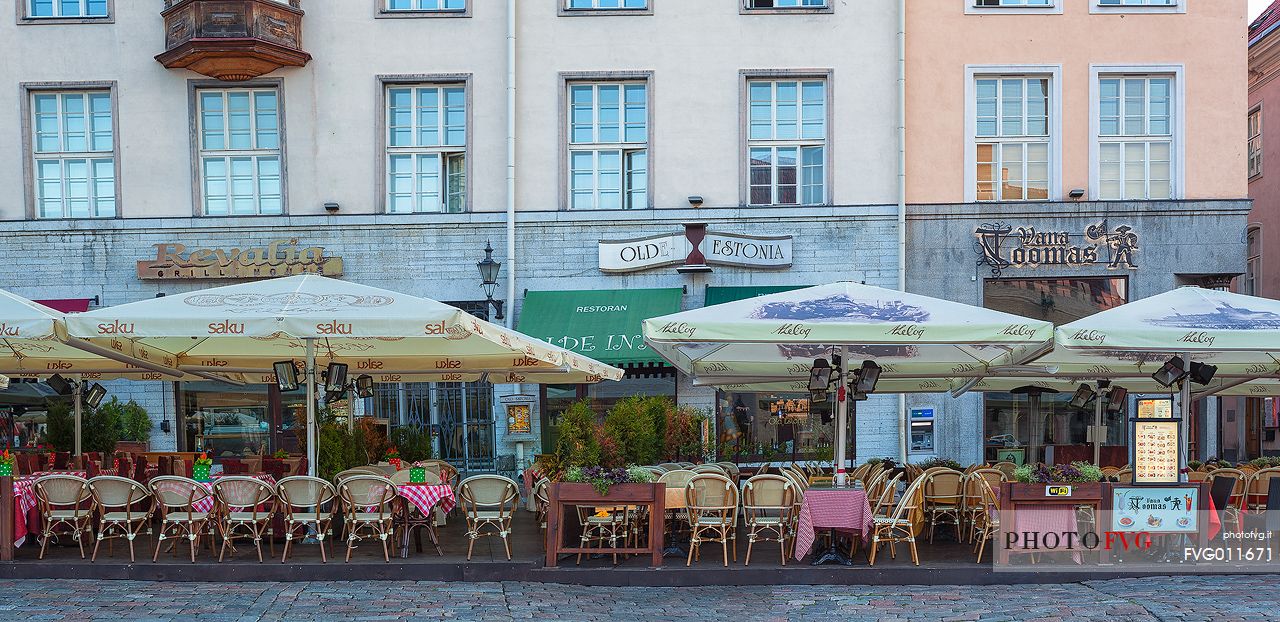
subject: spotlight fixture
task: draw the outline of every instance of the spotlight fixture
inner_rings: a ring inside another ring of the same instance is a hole
[[[854,386],[854,390],[856,394],[868,394],[873,393],[881,373],[881,367],[871,360],[864,360],[856,375],[857,377]]]
[[[373,378],[367,374],[362,374],[355,379],[354,384],[354,391],[357,397],[364,398],[369,398],[374,396],[374,385]]]
[[[293,360],[286,360],[273,363],[273,367],[278,387],[281,392],[288,392],[297,390],[299,387],[299,381],[296,367]]]
[[[1081,188],[1074,188],[1069,191],[1069,197],[1073,199],[1079,199],[1083,197],[1085,193],[1085,190]]]
[[[348,365],[344,363],[329,363],[325,380],[325,390],[331,393],[344,391],[346,387],[347,381]]]
[[[340,204],[336,202],[324,202],[324,208],[327,212],[331,214],[337,214],[340,210]]]
[[[695,208],[700,208],[704,202],[703,197],[699,195],[692,195],[688,197],[688,201],[691,206]]]
[[[96,409],[101,403],[107,394],[107,390],[99,383],[95,383],[89,387],[84,397],[85,405],[92,409]]]
[[[1127,400],[1127,389],[1120,386],[1112,386],[1107,396],[1107,411],[1111,413],[1118,413],[1124,410]]]
[[[1083,408],[1092,400],[1097,396],[1092,388],[1087,384],[1081,383],[1069,403],[1071,407],[1079,408]]]
[[[1217,370],[1216,366],[1193,361],[1190,364],[1190,379],[1193,383],[1201,385],[1206,385],[1211,382]]]
[[[819,358],[814,360],[810,372],[809,384],[808,388],[811,393],[825,393],[829,387],[833,370],[826,358]]]
[[[57,373],[46,379],[46,384],[58,394],[63,396],[72,394],[74,388],[73,383]]]
[[[1187,374],[1186,368],[1184,362],[1181,357],[1175,356],[1164,363],[1159,370],[1152,374],[1152,378],[1164,387],[1170,387],[1184,378]]]

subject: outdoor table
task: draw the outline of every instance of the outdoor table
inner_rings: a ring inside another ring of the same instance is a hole
[[[213,494],[213,481],[205,482],[197,482],[211,494],[202,499],[196,501],[193,505],[194,510],[200,512],[208,512],[212,511],[215,500]],[[272,475],[268,474],[258,474],[251,476],[264,482],[274,489],[276,485],[276,481]],[[243,508],[233,508],[234,511],[239,511]],[[216,480],[223,476],[215,476],[213,479]]]
[[[56,470],[52,471],[44,471],[33,473],[31,477],[33,479],[38,479],[38,478],[50,475],[67,475],[82,478],[82,479],[86,478],[87,473],[83,470]]]
[[[665,495],[665,510],[680,510],[687,507],[687,498],[686,489],[682,487],[667,487]],[[663,557],[672,556],[685,557],[688,552],[679,545],[685,542],[668,541],[663,550]],[[679,512],[674,512],[673,517],[678,516]],[[678,518],[673,519],[678,522]]]
[[[798,520],[795,555],[796,559],[802,559],[808,552],[816,538],[815,530],[819,528],[831,529],[833,533],[832,544],[812,564],[817,565],[833,561],[846,565],[852,565],[852,561],[835,547],[834,530],[857,532],[864,537],[872,531],[873,515],[865,490],[851,487],[839,488],[811,487],[805,492]]]
[[[442,512],[447,513],[453,510],[456,504],[456,499],[454,491],[448,484],[409,483],[397,485],[396,490],[398,495],[405,503],[414,505],[424,516],[430,516],[437,508]],[[400,543],[401,557],[405,559],[408,555],[409,533],[409,508],[405,505],[403,515],[403,536]],[[433,543],[438,547],[435,534],[431,532]]]
[[[22,546],[28,535],[38,533],[38,520],[32,522],[28,520],[36,506],[36,500],[34,492],[34,485],[35,477],[16,478],[13,483],[14,505],[14,527],[13,540],[15,548]]]

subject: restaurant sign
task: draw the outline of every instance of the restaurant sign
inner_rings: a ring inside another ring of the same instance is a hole
[[[1136,269],[1135,254],[1138,249],[1138,235],[1132,227],[1123,224],[1112,229],[1104,221],[1086,227],[1081,235],[1065,231],[1040,230],[1032,226],[1015,226],[1004,223],[984,223],[975,229],[975,245],[979,258],[977,264],[989,266],[993,276],[1000,276],[1005,269],[1050,266],[1078,267],[1104,264],[1109,269]]]
[[[201,248],[190,250],[183,244],[175,243],[156,244],[156,258],[137,262],[138,279],[156,280],[250,279],[309,274],[333,277],[342,276],[343,262],[341,257],[325,256],[323,246],[301,247],[296,239],[270,241],[266,246],[242,248],[220,249]]]
[[[792,236],[760,236],[707,231],[705,223],[685,224],[685,232],[624,240],[600,240],[599,245],[599,268],[604,273],[624,273],[675,265],[680,266],[680,271],[710,271],[708,265],[723,265],[757,269],[782,269],[792,265]]]

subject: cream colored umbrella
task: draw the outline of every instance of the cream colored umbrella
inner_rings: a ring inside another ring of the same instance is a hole
[[[89,349],[111,349],[148,362],[166,361],[168,367],[190,373],[237,373],[259,382],[273,381],[272,364],[284,360],[305,359],[309,466],[314,471],[316,465],[315,386],[317,362],[346,364],[350,375],[425,377],[440,381],[462,381],[486,378],[494,382],[536,382],[579,383],[621,379],[621,370],[480,319],[460,309],[433,300],[320,276],[304,275],[251,282],[130,303],[66,317],[66,342]]]

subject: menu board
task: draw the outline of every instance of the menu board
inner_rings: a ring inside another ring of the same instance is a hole
[[[1160,398],[1158,399],[1143,399],[1137,400],[1137,418],[1142,419],[1154,419],[1152,418],[1165,419],[1172,418],[1172,400],[1168,398]]]
[[[1111,527],[1112,531],[1162,533],[1195,533],[1198,529],[1197,515],[1200,488],[1196,486],[1180,487],[1127,487],[1118,485],[1113,488]]]
[[[1139,420],[1134,422],[1134,460],[1133,483],[1175,483],[1179,481],[1179,420],[1159,420],[1147,421]]]

